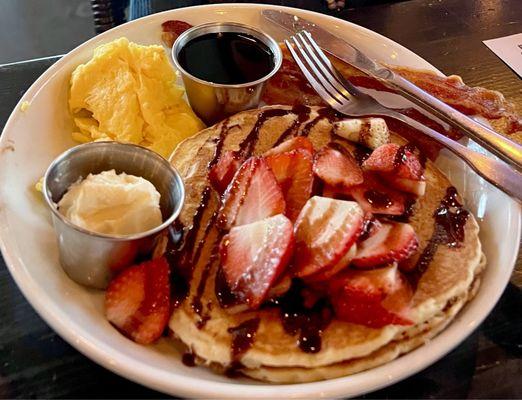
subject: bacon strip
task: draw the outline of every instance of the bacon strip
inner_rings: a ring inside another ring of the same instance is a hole
[[[409,68],[392,66],[393,70],[431,94],[460,111],[468,115],[479,115],[490,120],[502,119],[506,121],[504,133],[509,134],[522,130],[522,119],[516,112],[512,104],[507,101],[501,93],[479,87],[472,87],[465,85],[460,77],[456,76],[443,77],[429,71],[414,70]],[[306,105],[310,106],[319,105],[325,105],[309,84],[293,60],[287,49],[282,46],[284,59],[281,68],[267,83],[263,97],[263,101],[268,104]],[[348,80],[358,87],[368,88],[383,91],[393,92],[376,79],[337,59],[331,58],[334,64]],[[171,46],[177,37],[192,26],[184,21],[173,20],[162,23],[163,34],[162,38],[167,46]],[[461,137],[454,131],[445,131],[441,125],[413,109],[406,109],[402,112],[442,133],[454,138]],[[409,134],[405,129],[397,128],[400,134],[407,136],[417,136]],[[397,122],[391,122],[395,127]]]
[[[175,20],[169,20],[162,23],[162,32],[163,30],[162,39],[168,47],[172,47],[176,39],[180,35],[185,31],[193,27],[193,26],[183,21]]]
[[[508,102],[500,92],[486,89],[481,87],[470,87],[464,84],[461,78],[454,75],[447,77],[442,77],[430,71],[413,70],[405,67],[393,67],[393,70],[442,101],[467,115],[480,115],[488,119],[495,119],[506,118],[508,124],[507,129],[509,134],[522,130],[522,119],[516,112],[512,104]]]

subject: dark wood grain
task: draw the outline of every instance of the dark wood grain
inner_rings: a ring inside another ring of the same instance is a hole
[[[518,106],[518,110],[522,110],[522,82],[514,72],[497,58],[481,41],[522,32],[522,2],[509,0],[425,0],[345,10],[338,15],[342,18],[363,26],[382,34],[398,42],[421,56],[441,70],[445,74],[458,74],[470,85],[481,86],[500,91]]]
[[[404,45],[423,57],[446,73],[460,75],[470,84],[483,86],[501,91],[522,110],[522,83],[515,74],[482,44],[482,40],[522,32],[522,2],[518,0],[414,0],[391,4],[350,9],[333,14],[378,32]],[[0,259],[0,398],[161,398],[165,395],[128,381],[100,367],[76,351],[48,327],[25,300]],[[365,398],[520,398],[522,393],[522,261],[519,255],[516,269],[510,283],[497,306],[478,330],[448,355],[422,372],[404,381],[369,395]],[[0,67],[0,126],[3,126],[10,112],[25,90],[55,60],[44,60]],[[272,3],[312,8],[318,11],[327,11],[317,0],[286,0]],[[184,5],[205,2],[185,0]]]

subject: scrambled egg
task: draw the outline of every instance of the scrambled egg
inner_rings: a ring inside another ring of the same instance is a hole
[[[23,112],[25,112],[29,109],[30,105],[31,104],[27,101],[23,101],[20,106],[20,110]]]
[[[69,107],[78,130],[73,133],[73,139],[80,142],[86,142],[98,140],[112,140],[137,144],[150,148],[165,157],[169,156],[179,142],[204,128],[203,124],[182,97],[184,93],[182,88],[175,84],[176,78],[175,72],[168,60],[164,50],[161,46],[143,46],[130,42],[124,37],[95,49],[93,57],[90,61],[77,67],[72,74],[70,92]]]

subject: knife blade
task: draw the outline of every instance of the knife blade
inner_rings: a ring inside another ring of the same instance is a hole
[[[394,90],[415,104],[454,127],[504,161],[513,166],[518,170],[522,172],[522,147],[494,131],[459,112],[385,66],[371,59],[358,49],[347,42],[309,20],[280,10],[265,9],[261,13],[264,18],[292,34],[305,30],[309,32],[322,49],[347,63],[376,78],[385,85]]]
[[[303,30],[310,32],[315,40],[323,50],[373,76],[383,79],[390,79],[394,72],[371,59],[350,44],[310,21],[283,11],[275,10],[262,10],[263,17],[287,31],[291,33],[296,33]]]

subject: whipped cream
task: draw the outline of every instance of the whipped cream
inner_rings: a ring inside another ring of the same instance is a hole
[[[71,185],[58,204],[58,209],[69,221],[78,226],[93,232],[114,235],[129,235],[144,232],[158,226],[162,223],[162,217],[159,205],[160,195],[152,183],[145,179],[124,173],[116,174],[115,169],[95,174],[90,174],[84,179]]]

